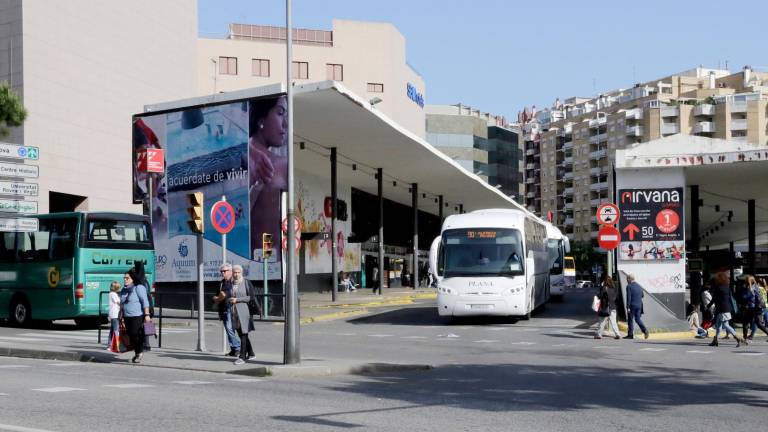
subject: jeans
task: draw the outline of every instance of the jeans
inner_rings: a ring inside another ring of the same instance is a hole
[[[768,328],[765,326],[768,325],[768,309],[764,309],[762,310],[754,310],[751,317],[750,329],[749,338],[751,339],[754,335],[758,326],[768,336]],[[746,333],[746,324],[744,328],[744,333]]]
[[[726,331],[726,334],[730,334],[737,338],[735,330],[731,326],[727,320],[723,318],[723,314],[717,314],[717,318],[715,326],[716,327],[715,338],[716,340],[718,337],[722,328]]]
[[[119,319],[117,318],[113,318],[111,319],[110,320],[110,330],[109,337],[107,340],[107,346],[110,346],[112,341],[113,335],[117,334],[119,330]]]
[[[629,311],[628,320],[628,336],[634,336],[634,325],[635,321],[636,321],[640,329],[644,334],[648,332],[641,318],[641,313],[642,307],[631,307]]]
[[[619,331],[617,323],[617,318],[616,320],[617,313],[615,309],[610,311],[610,315],[606,317],[601,317],[599,323],[597,333],[596,335],[602,337],[603,332],[609,320],[610,321],[610,325],[613,332],[615,336],[620,336]]]
[[[239,351],[241,346],[241,342],[232,324],[232,310],[228,307],[225,313],[225,318],[223,322],[226,332],[230,347],[235,350]]]

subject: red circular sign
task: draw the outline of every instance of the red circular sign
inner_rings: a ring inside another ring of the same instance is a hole
[[[295,249],[298,253],[301,248],[301,240],[299,236],[295,237]],[[282,239],[282,249],[285,250],[287,249],[287,236],[283,236]]]
[[[226,234],[234,228],[235,222],[235,213],[233,207],[225,201],[218,201],[212,206],[211,213],[211,222],[214,229],[221,234]]]
[[[596,216],[599,223],[603,225],[615,225],[618,221],[620,217],[620,213],[619,209],[615,204],[611,203],[604,203],[599,206],[597,210]]]
[[[302,226],[300,218],[298,216],[294,216],[294,230],[297,235],[300,235],[302,231]],[[287,217],[282,220],[281,225],[281,229],[284,234],[287,233],[288,227],[288,221]]]
[[[619,230],[613,226],[603,225],[598,232],[598,243],[600,247],[607,250],[611,250],[616,248],[619,244],[621,240],[621,236]]]
[[[677,230],[680,222],[678,213],[673,210],[669,209],[664,209],[657,214],[656,219],[656,225],[659,230],[663,233],[671,233]]]

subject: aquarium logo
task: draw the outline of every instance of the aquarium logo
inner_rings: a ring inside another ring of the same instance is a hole
[[[179,244],[177,251],[182,259],[173,259],[172,263],[172,267],[177,269],[190,267],[195,267],[195,259],[185,259],[189,253],[189,249],[186,243],[186,240],[182,240]]]

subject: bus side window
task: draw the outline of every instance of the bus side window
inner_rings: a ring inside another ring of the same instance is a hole
[[[52,260],[68,259],[74,257],[75,235],[76,223],[76,219],[66,219],[60,220],[52,221],[50,240],[50,254]]]
[[[15,232],[2,232],[2,239],[0,239],[0,262],[7,263],[15,262],[16,258],[16,250],[15,246],[16,234]]]

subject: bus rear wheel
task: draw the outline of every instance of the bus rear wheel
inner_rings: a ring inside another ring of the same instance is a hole
[[[20,296],[13,299],[10,304],[9,313],[9,321],[11,325],[19,327],[28,326],[31,322],[31,307],[26,298]]]

